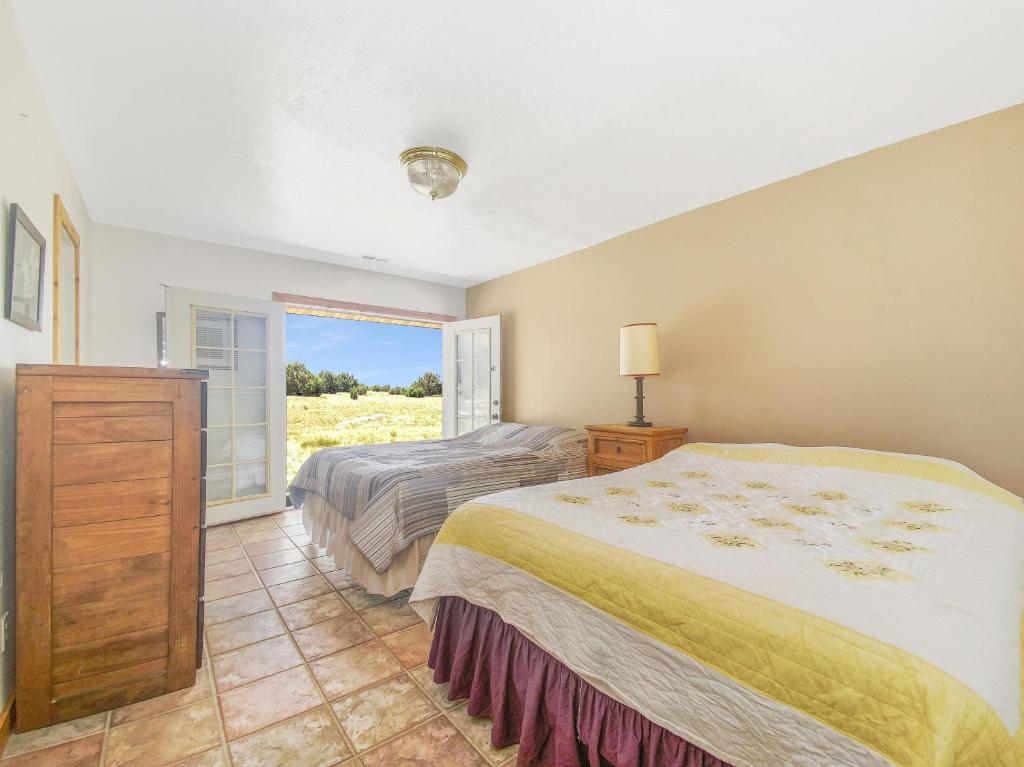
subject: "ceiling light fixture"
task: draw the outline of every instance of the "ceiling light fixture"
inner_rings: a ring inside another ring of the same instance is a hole
[[[409,182],[416,192],[433,200],[445,198],[453,194],[468,170],[467,164],[460,156],[449,150],[438,147],[416,147],[405,150],[400,156],[400,161],[406,169]]]

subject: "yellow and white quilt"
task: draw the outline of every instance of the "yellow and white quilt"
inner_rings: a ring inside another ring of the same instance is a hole
[[[655,462],[612,475],[506,491],[463,505],[446,521],[431,550],[410,603],[430,620],[440,596],[455,595],[495,612],[590,683],[656,722],[737,767],[849,765],[928,767],[1024,765],[1022,718],[1022,613],[1024,609],[1024,503],[957,463],[933,458],[842,448],[693,444]]]

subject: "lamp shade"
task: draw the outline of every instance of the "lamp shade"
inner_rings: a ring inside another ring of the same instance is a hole
[[[620,375],[627,376],[645,376],[658,375],[660,371],[660,366],[657,337],[657,327],[655,323],[637,323],[624,326],[620,328]]]

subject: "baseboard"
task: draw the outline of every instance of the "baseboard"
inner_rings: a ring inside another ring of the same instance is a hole
[[[3,753],[11,731],[11,723],[14,698],[14,694],[12,690],[6,701],[0,714],[0,756]]]

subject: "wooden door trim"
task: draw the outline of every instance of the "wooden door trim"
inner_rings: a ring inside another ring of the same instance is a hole
[[[53,332],[52,343],[54,364],[60,364],[61,289],[62,241],[61,233],[66,232],[74,247],[74,298],[75,348],[74,365],[81,364],[81,326],[80,283],[81,241],[80,236],[65,207],[59,194],[54,194],[53,233]]]

